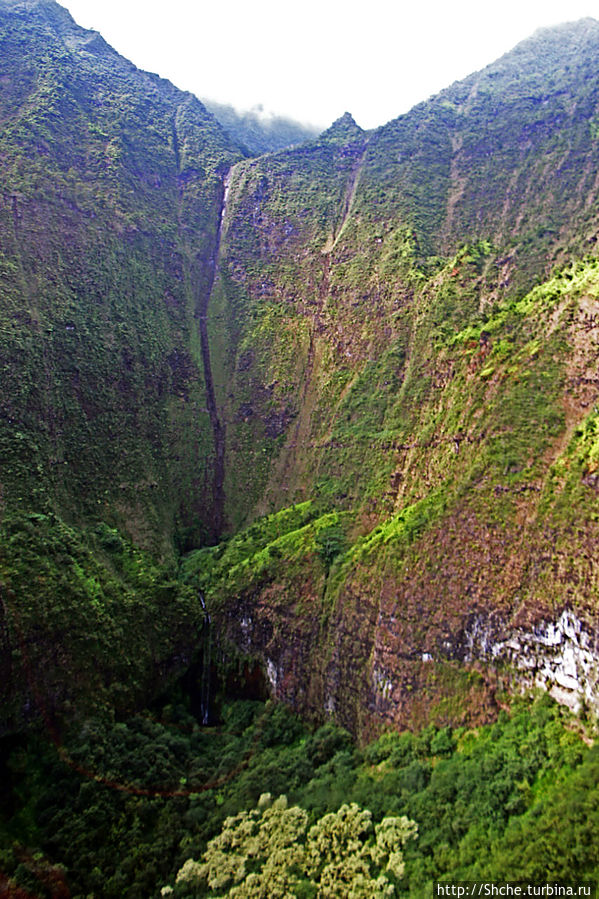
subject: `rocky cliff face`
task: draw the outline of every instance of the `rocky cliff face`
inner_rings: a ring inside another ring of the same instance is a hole
[[[188,661],[203,614],[195,593],[201,587],[220,629],[223,654],[259,658],[275,694],[315,717],[330,713],[363,735],[388,724],[484,719],[493,714],[498,690],[539,683],[570,702],[596,705],[597,379],[599,324],[598,206],[599,25],[591,20],[539,33],[502,59],[373,133],[363,133],[347,114],[312,144],[245,160],[200,102],[119,58],[95,33],[80,30],[52,0],[4,4],[0,12],[3,187],[1,199],[2,363],[6,387],[0,400],[3,458],[2,638],[6,697],[14,716],[22,670],[44,665],[53,673],[43,702],[57,708],[72,698],[61,665],[81,687],[114,697],[128,680],[107,649],[115,640],[133,671],[125,702]],[[184,584],[173,579],[176,553],[220,540],[186,558]]]

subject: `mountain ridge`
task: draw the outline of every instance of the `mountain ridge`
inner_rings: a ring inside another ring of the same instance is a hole
[[[286,147],[303,143],[316,137],[319,129],[280,115],[262,116],[260,107],[244,111],[240,111],[230,106],[207,99],[202,99],[203,103],[216,117],[225,129],[246,153],[249,156],[261,155],[268,152],[275,152]]]

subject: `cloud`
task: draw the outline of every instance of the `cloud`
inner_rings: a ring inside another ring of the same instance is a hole
[[[507,0],[502,4],[481,4],[472,0],[449,3],[394,3],[387,0],[372,0],[366,6],[354,8],[339,0],[306,0],[301,6],[273,0],[231,0],[219,5],[171,0],[167,3],[113,0],[65,0],[79,24],[98,29],[115,48],[140,66],[165,76],[182,88],[246,110],[260,104],[276,113],[324,126],[349,109],[363,128],[381,124],[458,79],[486,65],[540,27],[599,13],[599,3],[556,0],[523,3],[519,0]]]

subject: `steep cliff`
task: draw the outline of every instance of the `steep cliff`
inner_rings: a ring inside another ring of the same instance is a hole
[[[219,400],[227,426],[226,506],[229,529],[297,502],[312,502],[312,525],[295,529],[293,508],[280,535],[254,543],[264,523],[251,528],[252,539],[225,548],[220,572],[206,573],[207,550],[191,565],[222,609],[222,621],[233,644],[262,657],[276,694],[317,715],[327,710],[353,729],[367,731],[381,721],[400,723],[491,714],[497,688],[539,683],[576,708],[583,701],[597,707],[595,642],[597,606],[595,445],[598,335],[597,202],[598,23],[585,20],[539,33],[486,69],[371,134],[363,134],[347,115],[311,145],[236,165],[232,172],[211,323],[214,342],[224,347]],[[323,561],[316,539],[333,524],[338,532],[335,557]]]
[[[312,896],[316,881],[298,882],[297,856],[256,852],[246,839],[274,795],[289,794],[291,818],[337,822],[317,853],[320,867],[351,802],[366,806],[359,836],[385,831],[388,815],[409,815],[420,831],[387,874],[393,896],[431,896],[435,880],[598,880],[597,747],[588,747],[599,710],[599,258],[599,24],[591,20],[540,32],[492,65],[374,132],[364,133],[347,113],[310,144],[250,159],[197,100],[119,57],[97,34],[80,29],[54,0],[0,0],[0,851],[0,893],[13,896],[221,895],[258,875],[287,877],[288,890]],[[363,869],[327,871],[329,889],[364,888]],[[509,696],[536,686],[582,715],[578,720],[544,696],[534,704]],[[213,877],[198,862],[219,846]],[[229,839],[237,821],[245,839]]]
[[[64,9],[49,0],[0,4],[0,151],[2,159],[0,198],[0,362],[3,386],[0,405],[2,536],[2,621],[4,699],[26,681],[22,669],[47,671],[40,689],[52,709],[60,696],[94,692],[104,682],[119,682],[123,695],[140,693],[138,680],[155,682],[155,666],[180,667],[196,642],[188,621],[202,618],[174,578],[177,549],[214,538],[219,530],[219,452],[210,401],[208,345],[201,335],[215,268],[226,172],[242,155],[198,100],[119,57],[98,34],[80,29]],[[115,655],[135,669],[136,686],[115,670]],[[135,607],[140,618],[139,645],[124,622]],[[177,602],[187,607],[184,615],[176,614]],[[30,716],[31,694],[22,708]]]

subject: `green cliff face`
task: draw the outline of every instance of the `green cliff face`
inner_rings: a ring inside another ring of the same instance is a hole
[[[192,568],[220,608],[230,644],[261,656],[276,694],[317,715],[328,709],[354,730],[367,732],[381,720],[398,723],[493,714],[496,689],[538,683],[569,704],[596,703],[597,664],[593,655],[598,571],[591,560],[597,539],[594,443],[599,296],[596,260],[598,147],[594,128],[598,105],[597,22],[586,20],[535,35],[498,62],[372,134],[363,134],[347,114],[311,145],[236,165],[231,173],[221,241],[220,275],[211,306],[211,330],[223,362],[218,399],[226,426],[226,524],[233,533],[259,516],[289,507],[288,517],[260,521],[244,532],[264,539],[240,537],[225,548],[218,568],[205,567],[215,551],[197,554]],[[343,538],[332,564],[324,564],[315,540],[334,521]],[[294,515],[311,501],[311,525],[296,528]],[[280,520],[282,530],[273,540],[272,525]]]
[[[0,5],[0,151],[2,158],[0,209],[0,363],[3,387],[0,399],[1,499],[5,528],[0,557],[3,595],[2,626],[16,683],[22,678],[22,664],[42,669],[63,646],[68,657],[89,655],[90,632],[101,641],[87,661],[110,681],[122,679],[124,695],[131,685],[115,671],[113,653],[129,659],[153,681],[155,665],[169,667],[174,631],[156,629],[155,646],[131,647],[117,599],[146,608],[141,617],[161,620],[166,596],[160,582],[170,580],[173,599],[188,605],[189,596],[174,582],[176,549],[216,537],[219,497],[214,495],[215,471],[218,467],[202,353],[202,320],[213,277],[225,173],[241,156],[203,105],[165,81],[139,71],[107,46],[99,35],[79,29],[64,10],[50,1]],[[74,679],[86,693],[90,682],[67,663],[60,680]],[[194,629],[173,652],[188,658]],[[19,649],[20,629],[28,649]],[[184,631],[184,616],[174,630]]]
[[[234,318],[237,359],[229,368],[239,387],[228,395],[229,453],[258,455],[256,480],[266,479],[279,507],[287,489],[293,500],[323,490],[338,503],[349,488],[352,504],[364,496],[366,478],[374,476],[381,459],[372,459],[372,440],[412,438],[426,400],[434,401],[445,385],[431,385],[432,369],[446,366],[444,349],[467,326],[482,327],[498,305],[519,298],[562,267],[592,251],[597,237],[595,176],[599,161],[593,123],[598,98],[596,55],[589,49],[599,41],[599,26],[590,20],[541,33],[495,64],[368,136],[344,117],[314,145],[237,165],[232,173],[220,260],[225,311],[214,311],[215,327]],[[230,482],[231,521],[254,496],[239,496]],[[279,467],[260,466],[260,456],[274,453],[286,441]],[[254,470],[247,462],[229,466],[251,479]],[[283,466],[282,457],[295,456],[299,437],[302,458]],[[447,381],[447,372],[436,372],[436,381]],[[373,490],[380,506],[382,483]]]
[[[374,132],[364,133],[347,113],[311,143],[254,158],[232,141],[199,101],[127,62],[51,0],[0,0],[0,894],[81,896],[220,895],[276,873],[299,895],[314,895],[323,871],[297,867],[306,823],[339,822],[352,802],[363,808],[362,856],[387,817],[409,815],[420,832],[386,873],[390,896],[430,896],[433,880],[597,880],[596,749],[586,746],[599,710],[599,510],[599,258],[599,23],[589,20],[539,33],[497,62]],[[273,869],[271,846],[259,853],[245,840],[258,819],[270,821],[264,792],[289,795],[291,815],[303,822]],[[536,686],[581,715],[579,721],[544,697],[533,705],[509,696]],[[208,690],[221,694],[208,712]]]
[[[120,58],[97,34],[82,30],[51,0],[0,6],[0,143],[3,171],[0,211],[2,525],[0,630],[6,727],[89,700],[132,706],[190,661],[205,614],[196,593],[201,589],[216,620],[222,665],[242,655],[259,659],[275,695],[316,718],[329,713],[363,736],[392,724],[486,719],[494,714],[497,690],[540,684],[570,705],[596,704],[597,488],[596,358],[599,335],[599,269],[596,261],[599,94],[599,26],[593,19],[539,33],[491,66],[374,132],[364,133],[347,113],[312,143],[248,160],[199,101]],[[41,696],[26,671],[48,670]],[[182,575],[177,577],[176,557],[189,549]]]

